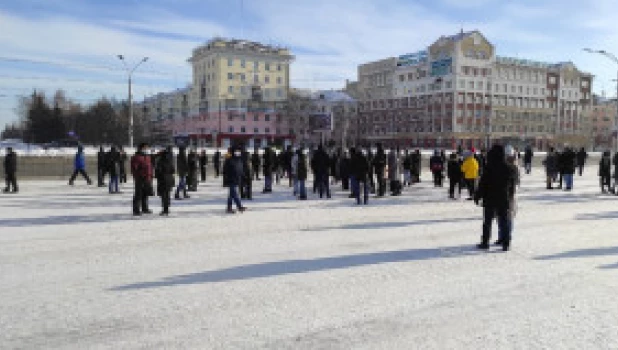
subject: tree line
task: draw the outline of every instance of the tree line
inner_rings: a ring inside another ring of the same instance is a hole
[[[21,139],[25,142],[35,144],[44,144],[68,139],[76,140],[85,145],[128,145],[129,111],[128,104],[111,99],[102,98],[89,105],[82,105],[67,98],[62,90],[58,90],[51,98],[47,98],[43,92],[34,91],[32,95],[21,97],[18,103],[17,112],[20,120],[12,124],[6,125],[0,136],[3,139],[14,138]],[[150,128],[148,122],[136,108],[134,108],[134,134],[135,142],[152,142],[151,138],[154,133]]]

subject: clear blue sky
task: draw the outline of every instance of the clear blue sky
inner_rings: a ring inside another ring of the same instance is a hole
[[[394,0],[108,0],[9,0],[0,3],[0,126],[16,118],[14,110],[18,95],[29,94],[34,88],[51,92],[58,88],[64,89],[68,96],[86,104],[101,96],[126,98],[126,80],[116,54],[123,54],[133,63],[146,56],[151,58],[135,75],[135,97],[139,99],[152,94],[185,86],[190,80],[190,68],[186,61],[192,48],[214,36],[241,37],[291,47],[297,57],[292,69],[292,84],[297,87],[316,88],[337,88],[343,86],[345,79],[355,79],[357,64],[424,48],[440,36],[452,34],[461,30],[480,29],[497,47],[498,54],[552,62],[572,61],[579,67],[596,75],[595,92],[615,96],[616,65],[602,57],[581,52],[583,47],[604,49],[618,54],[618,3],[614,0],[535,0],[422,0],[416,1]]]

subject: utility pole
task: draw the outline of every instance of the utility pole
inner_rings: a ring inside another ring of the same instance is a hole
[[[133,114],[132,93],[132,75],[134,72],[141,64],[146,62],[150,58],[145,57],[140,60],[131,70],[128,66],[123,55],[116,55],[123,63],[127,72],[128,78],[128,87],[129,121],[129,147],[132,148],[134,147],[134,121]]]

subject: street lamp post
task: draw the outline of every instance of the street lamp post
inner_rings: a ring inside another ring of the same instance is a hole
[[[134,145],[134,134],[133,130],[134,126],[133,112],[132,99],[132,75],[137,68],[143,63],[144,63],[148,60],[148,56],[141,59],[134,67],[130,69],[125,60],[124,55],[116,55],[123,63],[127,72],[128,78],[128,93],[129,115],[129,146],[131,149]]]
[[[618,132],[618,85],[617,83],[616,96],[616,101],[617,109],[616,114],[614,117],[614,127],[612,131],[612,138],[615,151],[618,144],[616,141],[618,135],[614,134]],[[611,53],[604,50],[594,50],[589,48],[585,48],[584,51],[591,53],[599,54],[604,56],[611,60],[618,65],[618,57]],[[618,78],[618,69],[617,71],[617,80]]]

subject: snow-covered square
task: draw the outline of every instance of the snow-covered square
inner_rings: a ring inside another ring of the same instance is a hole
[[[448,201],[445,188],[433,189],[426,172],[423,183],[406,189],[403,196],[372,199],[368,206],[357,206],[339,186],[332,200],[321,200],[311,193],[308,201],[295,201],[286,179],[269,195],[260,194],[262,183],[254,182],[255,200],[245,203],[249,210],[243,214],[225,215],[226,191],[212,178],[187,200],[173,202],[171,217],[159,218],[160,200],[154,196],[149,202],[156,215],[132,218],[130,184],[121,195],[108,195],[106,189],[56,181],[22,182],[20,194],[0,196],[0,349],[61,348],[86,349],[157,348],[228,349],[238,348],[341,349],[618,349],[618,197],[600,194],[596,167],[589,166],[584,177],[575,177],[575,191],[546,190],[541,169],[536,168],[531,176],[523,175],[511,251],[478,251],[482,210],[468,200]]]

